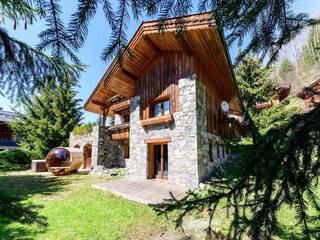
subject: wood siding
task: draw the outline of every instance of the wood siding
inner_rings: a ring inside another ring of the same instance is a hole
[[[182,78],[187,77],[194,73],[195,66],[194,57],[185,53],[181,51],[177,51],[173,52],[161,52],[161,54],[155,57],[141,75],[137,83],[135,91],[135,95],[140,95],[141,115],[141,119],[145,119],[149,118],[149,107],[150,101],[158,97],[169,96],[170,100],[170,112],[173,113],[179,111],[179,97],[178,80]]]
[[[207,127],[208,132],[219,135],[225,135],[226,125],[223,121],[224,117],[220,109],[221,101],[225,100],[228,101],[229,99],[222,95],[223,91],[219,85],[218,77],[213,77],[203,65],[199,59],[191,55],[181,51],[174,52],[163,52],[154,58],[139,78],[135,91],[135,95],[140,95],[141,115],[141,119],[145,120],[150,118],[150,102],[154,99],[169,96],[170,100],[170,112],[173,113],[179,111],[179,94],[178,83],[179,79],[195,74],[200,80],[205,87],[206,95]]]
[[[217,78],[218,76],[214,77],[210,77],[204,66],[202,65],[200,60],[198,58],[196,61],[196,74],[204,86],[206,93],[206,101],[207,123],[207,131],[214,134],[218,135],[222,133],[223,126],[222,125],[222,119],[223,117],[220,108],[221,101],[225,100],[221,94],[223,92],[219,86],[219,82]]]

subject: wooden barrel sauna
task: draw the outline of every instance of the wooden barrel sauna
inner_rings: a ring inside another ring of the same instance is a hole
[[[55,176],[66,175],[77,172],[79,168],[83,165],[84,159],[82,151],[78,148],[57,147],[57,148],[52,149],[48,154],[46,158],[46,166],[48,170],[48,171],[52,172]]]

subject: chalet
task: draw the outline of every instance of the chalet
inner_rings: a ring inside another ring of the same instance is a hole
[[[301,86],[298,91],[295,92],[296,96],[303,100],[304,102],[304,108],[305,112],[308,112],[314,109],[315,106],[319,106],[320,102],[320,79],[303,88],[303,90]],[[256,104],[256,108],[258,111],[270,108],[275,105],[282,101],[288,97],[291,91],[291,87],[289,86],[281,86],[277,88],[278,94],[278,98],[272,100],[268,102],[258,103]]]
[[[260,111],[266,109],[267,109],[273,106],[278,104],[282,101],[289,96],[291,88],[291,87],[287,85],[283,85],[276,88],[277,93],[277,97],[276,98],[271,100],[272,101],[257,103],[256,106],[256,110]]]
[[[5,111],[0,106],[0,150],[9,149],[15,149],[19,147],[15,139],[13,131],[8,124],[10,122],[15,120],[16,119],[13,112]]]
[[[320,104],[320,79],[311,84],[307,87],[305,87],[302,91],[297,94],[298,97],[304,100],[305,106],[305,110],[307,111],[311,111],[315,106],[319,106]]]
[[[107,167],[120,166],[126,167],[130,176],[147,179],[162,179],[174,183],[195,187],[201,182],[212,175],[214,167],[220,165],[227,157],[230,152],[223,143],[224,137],[237,134],[236,125],[236,116],[240,116],[243,110],[229,56],[221,30],[210,13],[193,15],[184,17],[185,30],[177,34],[176,18],[165,20],[165,29],[159,33],[157,25],[161,22],[157,21],[143,22],[129,43],[126,50],[122,52],[120,57],[113,61],[85,104],[85,110],[101,115],[102,122],[100,126],[93,129],[92,140],[85,135],[78,138],[73,135],[70,140],[71,146],[81,147],[85,141],[91,141],[93,167],[103,165]],[[114,118],[114,125],[106,127],[105,122],[108,117]],[[77,142],[81,138],[86,140]],[[220,108],[223,101],[224,107]]]

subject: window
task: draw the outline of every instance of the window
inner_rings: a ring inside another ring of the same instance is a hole
[[[124,112],[122,115],[123,123],[126,123],[130,122],[130,112],[128,111],[129,112]]]
[[[130,152],[129,143],[125,143],[124,146],[124,157],[125,159],[129,159],[130,155]]]
[[[213,146],[212,141],[209,140],[209,158],[210,162],[213,162],[213,154],[212,150]]]
[[[170,101],[168,100],[164,100],[166,101],[161,101],[157,102],[152,105],[152,115],[153,117],[157,117],[169,114],[170,112]]]
[[[128,111],[121,111],[123,112],[118,112],[120,113],[116,114],[116,118],[115,125],[118,125],[128,123],[130,122],[130,112]]]

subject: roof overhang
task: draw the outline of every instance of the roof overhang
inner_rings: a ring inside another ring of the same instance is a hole
[[[314,82],[307,87],[297,94],[298,97],[302,99],[306,99],[314,95],[316,94],[309,91],[308,90],[308,89],[315,90],[316,90],[315,88],[319,87],[320,89],[320,79],[318,79],[318,80]]]
[[[91,112],[101,114],[103,108],[107,106],[107,100],[115,96],[120,95],[131,99],[135,94],[134,90],[137,79],[140,75],[156,55],[166,51],[181,51],[194,54],[201,63],[205,69],[211,69],[208,72],[209,77],[217,80],[217,86],[219,90],[223,92],[225,98],[229,103],[231,108],[242,112],[243,108],[235,80],[229,55],[222,32],[214,20],[212,13],[204,13],[183,17],[184,24],[184,29],[181,34],[177,34],[176,18],[167,19],[164,22],[165,29],[160,31],[158,26],[161,21],[151,21],[142,23],[128,45],[126,50],[121,53],[119,57],[115,58],[90,96],[85,104],[85,110]],[[108,114],[112,114],[109,110]]]

